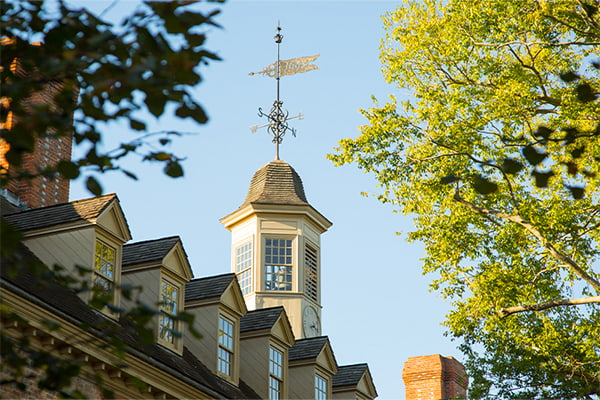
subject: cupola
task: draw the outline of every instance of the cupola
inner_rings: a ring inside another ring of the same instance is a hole
[[[321,307],[320,284],[321,269],[320,260],[320,236],[333,224],[308,202],[300,176],[286,161],[276,159],[258,169],[252,178],[245,200],[238,209],[220,220],[226,228],[232,232],[232,272],[236,273],[249,310],[280,306],[284,306],[288,315],[296,338],[320,336],[320,323]]]

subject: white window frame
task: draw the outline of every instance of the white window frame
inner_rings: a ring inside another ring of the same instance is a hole
[[[264,271],[263,275],[264,283],[264,291],[276,291],[289,292],[295,290],[295,262],[296,242],[295,237],[271,235],[268,235],[263,238],[264,251],[263,249],[263,259]],[[285,246],[276,246],[268,245],[269,241],[279,241],[281,240],[286,241]],[[290,250],[289,254],[279,254],[281,249]],[[280,276],[278,280],[270,279],[268,277]],[[275,248],[278,254],[271,254]],[[279,257],[275,261],[273,257]]]
[[[238,282],[244,296],[249,294],[252,292],[253,284],[253,279],[252,275],[253,265],[254,248],[253,239],[251,238],[239,244],[235,249],[234,258],[235,256],[235,272],[238,278]]]
[[[182,286],[167,278],[161,276],[159,287],[159,306],[160,312],[158,316],[157,331],[157,342],[172,349],[179,350],[179,343],[181,339],[171,332],[169,338],[162,337],[161,332],[163,326],[162,321],[165,320],[171,322],[172,327],[167,327],[172,331],[177,332],[181,332],[181,322],[172,317],[176,315],[182,310]],[[163,283],[171,286],[175,288],[177,292],[176,291],[175,307],[174,312],[170,312],[169,308],[164,304],[163,293]]]
[[[268,385],[269,391],[268,396],[269,400],[279,400],[285,397],[284,386],[285,381],[286,355],[284,351],[276,346],[270,344],[269,349],[269,368]],[[274,359],[273,354],[279,356],[278,359]],[[276,386],[272,384],[276,382]]]
[[[98,230],[96,230],[92,257],[92,271],[90,279],[92,289],[96,286],[95,281],[97,277],[109,282],[111,287],[111,304],[117,307],[120,305],[120,292],[119,287],[121,279],[121,244],[112,240],[105,234]],[[99,244],[113,251],[114,256],[112,272],[112,277],[108,276],[97,268],[97,250]],[[108,308],[107,306],[98,311],[113,319],[118,319],[119,313]],[[88,299],[89,302],[91,299],[92,293],[90,293]]]
[[[217,370],[218,374],[233,380],[235,368],[236,331],[236,324],[234,319],[225,314],[220,313],[218,319],[218,328],[217,351]],[[221,329],[221,320],[230,325],[231,329],[231,335]],[[221,365],[226,365],[230,371],[224,371],[221,369]],[[221,357],[221,354],[227,354],[229,357],[229,361]],[[229,347],[228,343],[224,340],[221,340],[224,338],[229,338],[231,342]]]
[[[329,398],[328,395],[328,379],[321,375],[316,372],[314,383],[314,396],[315,400],[325,400]]]

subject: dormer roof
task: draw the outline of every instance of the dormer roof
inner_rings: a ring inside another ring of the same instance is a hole
[[[122,261],[123,271],[131,270],[147,266],[151,266],[163,265],[177,275],[189,280],[194,276],[186,253],[179,235],[169,237],[127,244],[123,246]]]
[[[265,335],[269,335],[276,338],[288,347],[292,346],[295,341],[292,329],[283,306],[266,308],[254,310],[250,311],[241,318],[240,323],[240,332],[243,338]]]
[[[339,366],[338,371],[333,377],[332,386],[334,392],[345,392],[349,390],[358,391],[371,398],[375,398],[377,394],[367,363],[361,363],[359,364]]]
[[[236,278],[235,273],[227,273],[220,275],[195,279],[192,280],[186,284],[185,297],[185,303],[217,297],[221,297],[226,290]]]
[[[327,336],[321,336],[319,337],[307,338],[297,340],[294,345],[289,350],[288,358],[291,366],[293,364],[299,364],[314,363],[334,374],[338,372],[337,363],[331,346]]]
[[[235,273],[228,273],[220,275],[192,280],[186,283],[185,290],[185,307],[192,307],[213,304],[219,304],[226,307],[231,311],[241,316],[247,313],[247,308],[240,288]]]
[[[23,232],[28,232],[48,229],[65,226],[69,226],[77,227],[81,225],[95,224],[104,218],[104,223],[110,226],[112,232],[118,236],[124,242],[131,240],[131,234],[126,220],[120,207],[118,198],[116,194],[112,193],[101,196],[23,211],[7,215],[2,217],[17,229]]]
[[[249,312],[240,319],[240,333],[267,329],[271,329],[285,311],[283,306],[282,306],[253,310]]]

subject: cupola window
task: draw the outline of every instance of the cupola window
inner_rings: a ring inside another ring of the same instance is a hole
[[[288,239],[265,239],[265,290],[282,291],[292,291],[292,274],[293,266],[292,247],[293,241]]]
[[[236,272],[242,293],[244,295],[250,294],[252,287],[252,274],[251,270],[252,266],[252,241],[249,241],[241,245],[236,248]]]

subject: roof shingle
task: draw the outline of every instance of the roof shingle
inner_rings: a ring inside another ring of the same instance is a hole
[[[284,310],[283,306],[279,306],[268,308],[250,311],[243,316],[240,321],[240,332],[246,332],[272,328]]]
[[[333,387],[346,386],[353,386],[358,384],[360,380],[369,366],[365,363],[358,364],[339,366],[337,374],[333,376],[332,385]]]
[[[186,283],[185,290],[185,302],[187,302],[209,298],[221,296],[225,290],[235,278],[234,272],[220,275],[211,277],[195,279]]]
[[[13,225],[17,229],[21,231],[25,231],[49,227],[79,221],[90,221],[98,217],[107,206],[113,201],[119,201],[115,193],[91,198],[39,208],[28,210],[6,215],[3,218]]]
[[[274,204],[305,205],[309,205],[306,197],[301,179],[295,170],[287,163],[281,160],[274,160],[259,169],[254,175],[251,181],[247,196],[244,202],[240,207],[241,208],[251,203]]]
[[[295,344],[289,349],[288,357],[289,361],[302,360],[307,359],[311,359],[315,358],[320,354],[328,340],[328,336],[322,336],[318,337],[308,338],[296,340]]]
[[[123,246],[122,259],[122,265],[124,266],[162,260],[177,243],[181,241],[180,236],[173,236],[169,237],[127,244]]]

